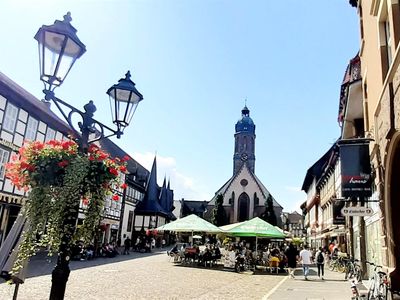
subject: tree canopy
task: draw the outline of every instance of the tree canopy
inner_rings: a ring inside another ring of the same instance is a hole
[[[217,226],[222,226],[227,224],[226,212],[223,206],[223,196],[222,194],[218,194],[216,199],[214,208],[213,208],[211,221],[212,223],[213,224]]]

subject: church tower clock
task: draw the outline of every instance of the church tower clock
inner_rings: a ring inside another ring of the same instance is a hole
[[[242,118],[236,123],[235,128],[235,144],[233,160],[234,163],[233,172],[234,175],[239,171],[244,163],[246,163],[251,172],[254,174],[255,168],[255,125],[249,114],[250,112],[246,105],[242,110]]]

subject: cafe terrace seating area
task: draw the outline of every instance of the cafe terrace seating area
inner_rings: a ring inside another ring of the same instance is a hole
[[[191,244],[187,243],[178,243],[167,253],[173,263],[186,266],[221,267],[238,271],[257,270],[265,271],[271,273],[285,272],[286,258],[283,252],[283,243],[286,236],[282,230],[257,217],[247,221],[229,225],[218,227],[195,215],[188,216],[156,228],[158,232],[166,231],[191,234]],[[235,238],[237,242],[231,242],[227,243],[222,247],[220,241],[213,243],[206,242],[206,244],[201,246],[194,242],[195,238],[202,238],[193,233],[221,234],[228,237]],[[261,238],[270,241],[272,240],[276,242],[259,248],[258,245]],[[241,239],[246,237],[256,241],[251,243]]]

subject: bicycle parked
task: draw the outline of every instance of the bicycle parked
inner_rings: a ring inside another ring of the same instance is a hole
[[[367,297],[368,300],[384,300],[389,299],[388,297],[390,289],[388,277],[386,273],[382,271],[381,270],[382,266],[374,264],[374,263],[366,261],[366,263],[374,267],[373,273],[372,274],[369,280],[368,296]]]
[[[344,272],[346,268],[346,262],[344,257],[338,257],[336,258],[332,258],[329,263],[328,268],[332,271]]]
[[[362,280],[362,274],[360,265],[356,263],[360,261],[359,260],[351,258],[345,260],[346,264],[345,265],[345,280],[355,278],[357,282],[361,282]]]

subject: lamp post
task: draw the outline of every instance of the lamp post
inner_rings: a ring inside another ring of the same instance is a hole
[[[282,212],[280,216],[282,223],[282,228],[283,230],[287,230],[288,220],[288,215],[286,213]]]
[[[82,155],[86,155],[89,144],[104,138],[112,136],[120,138],[124,130],[128,126],[139,102],[144,98],[137,90],[129,72],[121,79],[107,90],[109,97],[112,116],[112,121],[116,127],[115,129],[109,127],[94,119],[93,117],[96,107],[92,100],[84,106],[84,112],[63,101],[55,96],[54,89],[62,84],[74,64],[86,51],[85,45],[81,42],[76,34],[77,30],[71,25],[71,16],[69,12],[64,17],[63,21],[56,20],[53,25],[43,25],[36,34],[35,38],[38,42],[39,50],[40,78],[44,85],[45,101],[54,103],[70,126],[74,131],[79,144],[79,150]],[[70,271],[69,266],[71,255],[71,240],[76,228],[76,224],[80,199],[76,199],[75,207],[67,207],[63,223],[65,230],[62,236],[56,266],[52,273],[52,285],[50,295],[51,300],[64,299],[65,290]],[[82,122],[78,122],[78,129],[73,125],[72,116],[77,114],[80,116]]]

